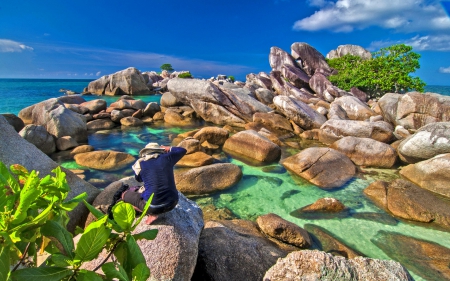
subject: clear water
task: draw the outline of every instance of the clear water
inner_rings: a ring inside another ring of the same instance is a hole
[[[416,224],[395,220],[377,207],[363,195],[362,190],[377,179],[391,180],[398,177],[398,170],[367,169],[342,188],[331,190],[323,190],[290,173],[277,163],[265,166],[254,167],[229,157],[228,161],[241,167],[244,175],[241,181],[231,188],[209,196],[193,198],[201,205],[212,203],[218,208],[227,207],[239,218],[254,220],[257,216],[269,213],[274,213],[298,225],[313,224],[323,227],[351,247],[371,258],[390,259],[383,251],[370,241],[380,230],[395,232],[440,244],[450,249],[450,233]],[[79,92],[88,85],[89,80],[44,80],[0,79],[0,112],[17,114],[23,108],[46,99],[61,96],[60,89],[68,89]],[[120,129],[96,132],[89,135],[89,144],[100,150],[108,149],[126,152],[136,156],[141,148],[148,142],[157,142],[161,144],[169,144],[176,135],[194,129],[167,127],[161,122],[148,127]],[[292,212],[323,197],[332,197],[338,199],[350,209],[349,215],[345,217],[323,218],[298,218],[291,215]],[[82,170],[86,180],[101,188],[120,178],[133,175],[131,167],[112,172],[102,172],[79,166],[65,153],[54,154],[52,158],[66,168]],[[450,95],[450,86],[427,86],[426,91]],[[389,223],[366,218],[368,213],[390,218]],[[145,96],[140,98],[147,102],[159,100],[160,96]],[[283,148],[283,157],[287,157],[299,151]],[[101,97],[106,99],[109,104],[117,100],[117,97]],[[97,96],[84,96],[88,100],[100,98]],[[416,280],[424,280],[419,276],[411,271]]]

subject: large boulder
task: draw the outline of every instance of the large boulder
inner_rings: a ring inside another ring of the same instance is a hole
[[[282,116],[282,115],[274,113],[255,113],[253,117],[253,122],[258,123],[263,125],[263,127],[274,133],[283,134],[290,133],[288,132],[293,132],[293,129],[291,124],[289,120]]]
[[[367,120],[372,116],[378,115],[364,103],[362,102],[357,98],[352,96],[345,96],[335,99],[333,103],[340,105],[342,109],[344,109],[349,119],[354,120],[359,120],[363,121]]]
[[[353,177],[356,171],[355,167],[351,160],[344,154],[333,149],[329,148],[312,147],[304,150],[297,154],[283,160],[282,165],[289,170],[301,177],[322,188],[331,188],[340,187],[343,185]]]
[[[170,80],[167,84],[168,90],[181,102],[186,105],[190,105],[200,117],[207,121],[221,125],[233,125],[243,127],[245,122],[242,118],[237,116],[237,108],[219,88],[211,82],[195,79],[189,79],[175,78]]]
[[[139,119],[134,117],[127,117],[120,119],[120,124],[123,126],[135,127],[139,127],[143,126],[144,122]]]
[[[175,182],[178,190],[185,194],[192,194],[196,195],[209,194],[213,193],[217,191],[226,189],[237,183],[242,177],[242,171],[238,166],[230,163],[219,163],[190,169],[186,171],[175,171]]]
[[[272,213],[260,216],[256,219],[256,222],[263,233],[273,238],[288,244],[294,245],[300,248],[309,248],[312,244],[311,239],[307,231],[295,224],[286,220],[275,214]]]
[[[67,136],[63,136],[65,137],[58,138],[55,143],[58,150],[62,151],[66,150],[79,146],[79,145],[75,140],[73,137]]]
[[[214,163],[214,158],[211,156],[203,152],[199,151],[193,153],[187,154],[177,162],[176,166],[183,167],[199,167],[209,165]]]
[[[161,106],[166,107],[173,107],[182,105],[183,104],[179,101],[178,101],[176,97],[169,92],[165,92],[161,97],[160,102]]]
[[[8,122],[11,126],[13,126],[16,131],[19,132],[25,127],[25,125],[22,119],[17,116],[13,114],[8,114],[8,113],[6,114],[1,114]]]
[[[291,98],[286,96],[276,96],[274,99],[274,103],[279,111],[280,111],[287,117],[294,122],[303,129],[307,130],[319,128],[326,122],[326,117],[322,115],[313,109],[303,102]]]
[[[400,97],[398,104],[396,120],[396,125],[400,125],[407,129],[418,129],[428,124],[438,122],[445,122],[450,121],[450,97],[433,93],[428,93],[410,92]]]
[[[106,110],[107,106],[107,104],[105,100],[101,99],[95,99],[97,100],[88,101],[80,104],[80,106],[82,106],[88,109],[89,109],[89,113],[94,114],[98,113],[103,110]]]
[[[309,81],[309,85],[310,87],[320,98],[325,99],[325,91],[329,88],[333,86],[332,84],[324,74],[320,73],[317,73],[313,75]]]
[[[438,122],[436,123],[429,124],[421,128],[414,134],[412,136],[408,137],[401,142],[397,150],[402,161],[409,163],[414,163],[428,159],[440,154],[450,153],[450,122]]]
[[[310,77],[301,69],[297,67],[287,64],[286,64],[281,67],[281,72],[284,78],[291,82],[294,86],[298,88],[309,87],[309,83]]]
[[[145,80],[140,71],[135,68],[131,67],[124,70],[122,70],[113,74],[104,76],[96,80],[89,83],[88,88],[88,92],[99,95],[108,95],[112,96],[117,95],[146,95],[150,94],[150,91],[146,84]]]
[[[146,265],[150,268],[151,276],[148,280],[159,281],[171,280],[184,281],[190,281],[194,271],[197,259],[199,240],[200,234],[204,226],[201,209],[192,201],[186,198],[183,194],[179,193],[179,200],[177,205],[172,211],[159,215],[158,219],[150,225],[145,224],[145,218],[131,234],[135,234],[154,229],[158,229],[158,234],[154,240],[141,239],[137,241],[146,261]],[[109,205],[113,194],[121,186],[121,182],[109,185],[99,196],[92,205],[99,207]],[[103,251],[98,258],[83,265],[84,269],[92,270],[102,263],[107,256],[107,252]],[[131,186],[139,184],[132,180],[123,179],[123,182],[127,183]],[[112,260],[108,258],[108,263]]]
[[[347,44],[345,45],[341,45],[335,50],[330,51],[326,56],[327,59],[331,59],[338,58],[342,57],[346,55],[358,56],[364,60],[368,60],[372,58],[372,56],[371,52],[367,50],[360,46],[356,45]]]
[[[400,171],[401,175],[419,186],[430,191],[437,193],[450,198],[450,153],[438,155],[428,160],[423,161],[403,167]]]
[[[254,160],[267,163],[274,161],[280,157],[281,151],[280,147],[265,137],[252,130],[246,130],[235,134],[226,140],[224,145],[223,150],[234,155],[241,156]]]
[[[22,138],[6,120],[3,116],[0,116],[0,144],[0,161],[4,163],[7,167],[14,164],[20,164],[30,171],[35,170],[39,172],[41,177],[51,174],[51,171],[59,166],[40,150],[30,143]],[[71,190],[68,195],[68,200],[84,192],[87,192],[88,196],[86,200],[91,203],[99,192],[100,191],[90,184],[82,180],[76,175],[70,171],[64,168],[61,169],[66,173],[66,179]],[[89,212],[83,204],[79,204],[76,209],[69,213],[69,217],[70,219],[68,227],[69,231],[73,231],[77,225],[81,225],[86,218]]]
[[[291,45],[291,54],[296,60],[301,62],[301,66],[306,73],[311,76],[319,72],[329,75],[332,71],[325,59],[325,57],[313,47],[306,43],[302,42],[296,42]]]
[[[256,90],[255,91],[255,95],[258,100],[264,104],[267,105],[273,104],[273,98],[275,97],[274,93],[270,90],[268,89],[260,88]]]
[[[272,69],[273,70],[277,71],[281,71],[282,66],[285,65],[290,65],[296,67],[298,67],[296,62],[294,58],[288,53],[281,49],[277,47],[271,47],[269,57],[269,63]]]
[[[378,105],[383,116],[384,120],[394,125],[396,125],[397,111],[399,99],[403,96],[402,94],[392,93],[387,93],[381,97],[378,102]]]
[[[50,154],[56,151],[55,139],[52,135],[48,133],[44,126],[30,124],[24,127],[19,133],[20,136],[37,147],[41,151],[46,154]]]
[[[22,110],[27,121],[24,120],[25,123],[30,123],[44,126],[48,132],[57,138],[64,136],[73,136],[77,142],[87,142],[87,131],[85,117],[66,108],[63,103],[56,98],[52,98],[31,106]],[[29,115],[29,109],[31,109],[31,113]],[[19,112],[19,117],[22,115]]]
[[[450,262],[450,249],[436,243],[403,235],[397,232],[379,231],[375,237],[370,240],[392,259],[401,263],[409,270],[425,280],[450,280],[450,269],[448,265]]]
[[[388,143],[394,139],[393,131],[394,129],[391,124],[383,121],[372,122],[351,120],[345,120],[331,119],[324,123],[321,127],[319,133],[319,141],[326,144],[331,144],[336,141],[346,136],[352,136],[362,138],[370,138],[381,142]]]
[[[151,102],[147,104],[143,111],[143,115],[146,116],[153,117],[156,113],[161,111],[161,107],[155,102]]]
[[[407,270],[399,263],[394,261],[382,260],[359,257],[352,259],[347,259],[343,257],[336,257],[324,252],[318,251],[305,250],[301,251],[296,251],[288,254],[286,258],[279,259],[275,265],[268,270],[264,277],[263,281],[284,281],[317,280],[342,280],[355,281],[378,280],[400,280],[404,281],[413,280]]]
[[[387,144],[368,138],[360,138],[351,136],[347,136],[333,143],[330,147],[345,154],[357,165],[361,166],[385,168],[391,168],[396,162],[397,158],[397,154],[394,148]]]
[[[114,122],[108,119],[97,119],[87,123],[87,130],[106,130],[114,128],[116,125]],[[116,117],[112,118],[115,120],[116,120],[117,114]],[[117,121],[120,122],[120,121],[123,117]]]
[[[136,159],[131,155],[127,153],[107,150],[108,151],[97,151],[75,154],[74,158],[77,164],[83,166],[99,170],[112,171],[119,170],[134,162]]]
[[[204,143],[206,141],[211,144],[219,145],[219,146],[223,145],[229,136],[229,132],[226,130],[222,128],[214,127],[205,127],[196,132],[194,136],[194,138],[199,140],[200,144]]]
[[[198,263],[193,279],[193,281],[207,280],[226,281],[234,280],[261,281],[265,273],[279,258],[284,257],[287,253],[279,248],[258,231],[256,225],[252,221],[236,220],[230,221],[207,221],[200,237]]]
[[[409,220],[427,223],[434,223],[448,229],[450,228],[450,201],[441,196],[437,195],[414,184],[404,180],[398,179],[386,184],[381,184],[374,182],[365,189],[364,193],[381,207],[397,217]]]
[[[167,123],[171,125],[178,126],[191,126],[196,124],[197,120],[188,115],[184,113],[183,109],[172,107],[167,109],[164,113],[164,121]]]

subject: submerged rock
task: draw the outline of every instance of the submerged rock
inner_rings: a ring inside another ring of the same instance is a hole
[[[384,231],[379,231],[375,237],[370,240],[391,258],[402,263],[407,269],[413,272],[426,280],[450,280],[450,269],[448,265],[450,264],[450,249],[442,246],[436,243],[403,235],[399,233]]]
[[[398,262],[358,257],[353,259],[346,259],[342,257],[335,257],[329,254],[318,251],[304,250],[290,253],[286,258],[279,259],[275,265],[268,270],[264,277],[263,281],[284,281],[317,280],[340,280],[355,281],[378,280],[387,280],[406,281],[413,280],[407,270]]]

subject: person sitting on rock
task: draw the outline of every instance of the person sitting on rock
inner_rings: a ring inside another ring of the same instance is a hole
[[[173,147],[160,145],[156,143],[148,143],[139,153],[139,158],[132,167],[135,173],[135,179],[140,182],[143,182],[145,190],[141,193],[129,189],[122,193],[122,201],[132,204],[137,211],[142,212],[151,195],[154,194],[149,208],[147,212],[147,218],[146,223],[150,224],[158,218],[158,215],[170,211],[175,208],[178,202],[178,192],[175,185],[173,170],[174,166],[186,153],[186,149],[179,147]]]

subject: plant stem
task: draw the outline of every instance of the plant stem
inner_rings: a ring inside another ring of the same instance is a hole
[[[24,260],[26,256],[28,250],[31,243],[32,242],[29,242],[26,247],[23,254],[21,259],[16,265],[13,269],[12,272],[14,272]]]
[[[105,263],[106,263],[106,262],[111,256],[117,247],[122,241],[123,243],[123,240],[120,240],[116,242],[108,255],[93,271],[95,272],[96,271]]]

